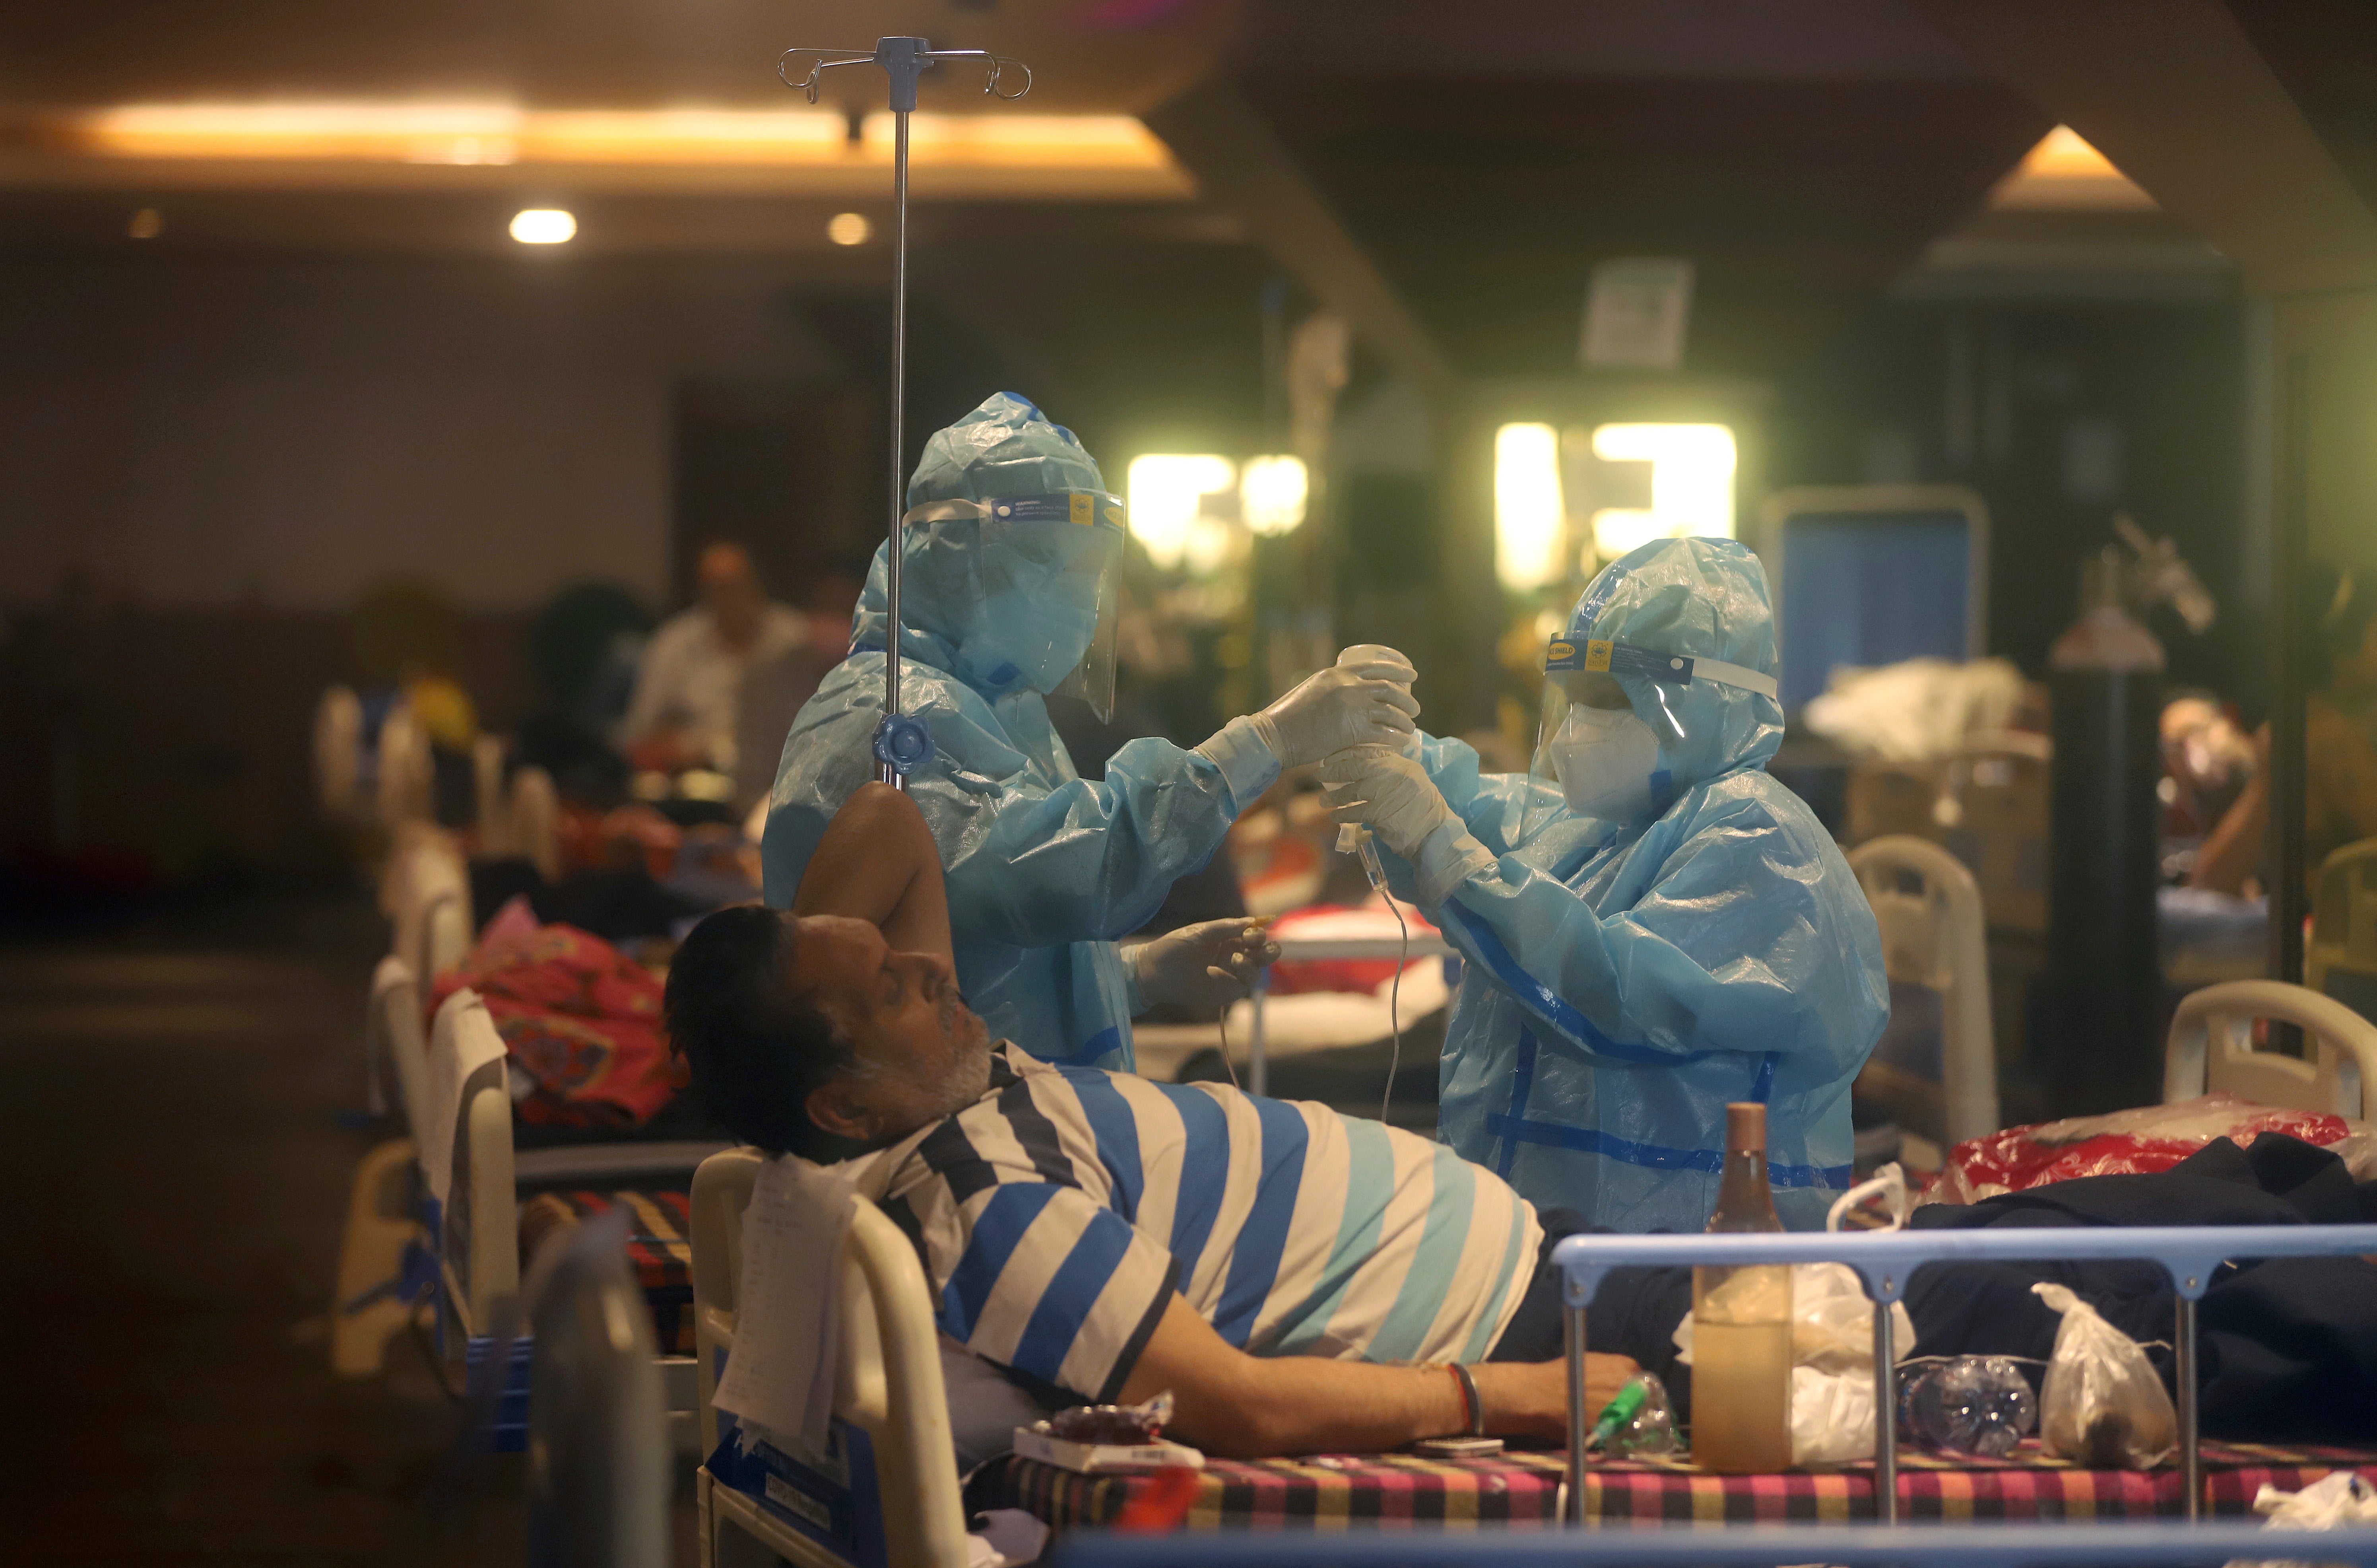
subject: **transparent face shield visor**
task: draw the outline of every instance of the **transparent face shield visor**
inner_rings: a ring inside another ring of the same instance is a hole
[[[1103,723],[1112,718],[1121,569],[1126,536],[1122,499],[1105,493],[1068,492],[1042,496],[929,502],[909,509],[903,525],[927,528],[957,522],[972,523],[979,540],[976,600],[962,650],[969,675],[996,691],[1026,688],[1083,700]]]
[[[1554,639],[1547,648],[1542,706],[1522,835],[1529,835],[1561,814],[1613,820],[1632,820],[1663,807],[1672,789],[1665,760],[1690,737],[1685,705],[1676,700],[1698,680],[1774,697],[1778,688],[1773,677],[1730,663],[1660,652],[1620,642],[1564,638]]]

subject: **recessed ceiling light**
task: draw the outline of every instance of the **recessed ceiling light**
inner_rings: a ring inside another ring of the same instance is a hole
[[[509,225],[510,237],[522,245],[556,245],[571,241],[577,231],[577,223],[571,212],[558,209],[526,209],[516,213]]]
[[[872,235],[872,224],[866,217],[855,211],[845,211],[831,218],[827,226],[827,236],[832,244],[843,246],[855,246],[865,244]]]
[[[161,213],[154,208],[144,208],[135,211],[130,218],[127,230],[129,237],[137,240],[149,240],[159,236],[162,233],[163,223]]]

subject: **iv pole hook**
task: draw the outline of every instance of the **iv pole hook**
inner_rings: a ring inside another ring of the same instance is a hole
[[[900,534],[905,509],[903,473],[910,114],[917,106],[917,80],[922,71],[943,60],[979,60],[989,65],[984,92],[1005,102],[1019,99],[1031,90],[1033,77],[1028,65],[978,50],[933,51],[928,41],[916,36],[881,37],[871,54],[795,47],[782,54],[776,68],[780,79],[816,104],[825,70],[871,63],[883,67],[890,81],[889,104],[894,118],[893,197],[894,223],[890,413],[890,519],[888,533],[884,713],[873,739],[878,779],[904,791],[906,776],[934,755],[932,742],[922,722],[900,711],[902,556]],[[1010,66],[1022,72],[1022,85],[1012,93],[1000,90],[1006,69]],[[806,77],[794,82],[788,68],[797,56],[814,57]]]

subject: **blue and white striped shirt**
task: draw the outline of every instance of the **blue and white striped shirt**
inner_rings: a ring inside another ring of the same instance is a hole
[[[990,1091],[971,1108],[842,1167],[914,1239],[936,1292],[942,1332],[1045,1397],[1105,1403],[1117,1395],[1176,1289],[1230,1343],[1256,1355],[1308,1355],[1375,1361],[1478,1360],[1487,1354],[1525,1293],[1544,1233],[1532,1206],[1489,1172],[1420,1137],[1310,1103],[1258,1098],[1220,1084],[1174,1085],[1094,1069],[1052,1067],[1005,1043],[996,1048]]]

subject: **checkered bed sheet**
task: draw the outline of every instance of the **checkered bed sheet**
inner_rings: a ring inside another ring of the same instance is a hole
[[[1330,1528],[1344,1526],[1548,1526],[1556,1523],[1566,1460],[1559,1453],[1514,1453],[1480,1460],[1431,1460],[1410,1455],[1325,1455],[1258,1461],[1209,1460],[1187,1524],[1191,1528]],[[1901,1520],[1953,1523],[2002,1520],[2060,1522],[2182,1515],[2182,1480],[2175,1466],[2153,1472],[2088,1471],[2043,1454],[2034,1441],[2002,1462],[1902,1454],[1898,1481]],[[1872,1466],[1743,1476],[1703,1475],[1683,1462],[1633,1461],[1593,1465],[1587,1478],[1585,1518],[1612,1527],[1855,1522],[1876,1516]],[[1121,1475],[1089,1477],[1011,1456],[977,1479],[976,1505],[1021,1507],[1057,1527],[1111,1523],[1145,1478]],[[2208,1504],[2216,1514],[2246,1514],[2264,1483],[2294,1492],[2338,1468],[2358,1467],[2377,1482],[2377,1452],[2323,1448],[2204,1442]]]
[[[663,1355],[687,1356],[694,1354],[689,1198],[684,1191],[635,1190],[611,1191],[576,1191],[543,1192],[521,1204],[519,1218],[519,1239],[523,1272],[539,1247],[555,1233],[604,1214],[615,1205],[625,1205],[633,1216],[627,1254],[652,1313],[656,1345]]]

